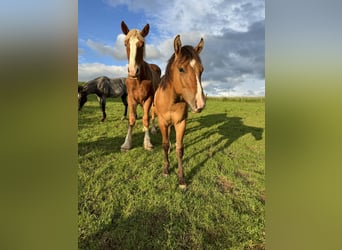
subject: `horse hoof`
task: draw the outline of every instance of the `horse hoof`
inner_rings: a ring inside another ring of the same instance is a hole
[[[182,190],[186,190],[187,187],[186,184],[179,184],[179,188]]]
[[[149,146],[144,146],[144,149],[149,151],[153,150],[153,146],[151,145]]]
[[[132,147],[124,146],[125,145],[121,146],[121,150],[122,152],[126,152],[130,150],[131,148]]]
[[[156,128],[152,127],[151,129],[151,133],[154,134],[158,133],[157,132]]]
[[[121,121],[126,120],[127,119],[124,115],[121,119]]]
[[[168,172],[164,172],[163,175],[164,177],[168,177],[169,175],[169,173]]]

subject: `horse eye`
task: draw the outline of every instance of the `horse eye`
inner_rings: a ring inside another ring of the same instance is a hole
[[[183,67],[180,67],[179,70],[179,72],[184,73],[185,71]]]

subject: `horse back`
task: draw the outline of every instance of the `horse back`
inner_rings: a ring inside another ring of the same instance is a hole
[[[149,64],[150,70],[151,68],[152,76],[152,82],[154,90],[155,92],[156,90],[157,89],[160,82],[161,75],[161,71],[160,67],[155,64]]]
[[[127,93],[126,87],[125,84],[125,78],[111,78],[109,82],[110,92],[110,96],[114,97],[118,97],[123,95],[123,94]]]

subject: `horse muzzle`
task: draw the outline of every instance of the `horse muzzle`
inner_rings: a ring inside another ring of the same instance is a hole
[[[138,78],[138,77],[140,73],[140,68],[138,67],[129,67],[128,70],[128,76],[131,78]]]
[[[195,113],[199,113],[204,109],[205,105],[206,102],[205,97],[206,96],[202,95],[201,96],[195,99],[195,105],[191,105],[192,112]]]
[[[204,105],[198,106],[197,104],[195,105],[190,105],[191,109],[191,112],[194,113],[199,113],[204,109],[205,105],[205,103],[202,104]]]
[[[200,113],[204,108],[205,107],[199,108],[195,107],[197,108],[191,108],[191,112],[194,113]]]

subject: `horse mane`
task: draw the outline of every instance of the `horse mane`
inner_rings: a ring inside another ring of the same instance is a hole
[[[179,60],[179,64],[183,64],[184,62],[189,61],[193,59],[200,62],[201,64],[201,60],[197,53],[195,51],[193,47],[194,46],[186,45],[181,48],[181,57]],[[161,89],[165,89],[168,83],[172,81],[172,72],[171,67],[175,60],[175,53],[173,53],[173,54],[168,61],[168,63],[166,67],[165,73],[161,80],[160,85],[163,88]]]

